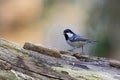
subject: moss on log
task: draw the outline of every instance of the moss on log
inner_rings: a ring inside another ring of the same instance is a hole
[[[17,44],[0,38],[0,80],[120,80],[120,67],[119,63],[120,63],[118,60],[113,61],[113,60],[105,58],[93,57],[86,55],[82,55],[78,53],[69,52],[65,51],[60,51],[52,49],[47,48],[42,46],[31,43],[24,43],[26,44],[22,47]]]

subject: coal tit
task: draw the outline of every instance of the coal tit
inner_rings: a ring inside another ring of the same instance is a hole
[[[72,51],[77,48],[81,48],[82,46],[82,54],[83,52],[83,46],[89,43],[96,42],[95,40],[91,40],[83,37],[76,34],[71,30],[69,29],[65,29],[63,33],[64,33],[64,36],[66,41],[70,46],[75,47],[71,50],[68,51]]]

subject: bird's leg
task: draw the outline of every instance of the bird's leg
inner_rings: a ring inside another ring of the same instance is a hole
[[[84,54],[83,49],[84,51],[83,46],[83,44],[82,47],[82,54]]]
[[[73,47],[75,48],[69,50],[67,51],[73,52],[74,49],[75,51],[76,47]]]

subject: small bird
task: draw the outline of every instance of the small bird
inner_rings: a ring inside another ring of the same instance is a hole
[[[82,53],[84,53],[83,50],[83,46],[89,43],[96,42],[95,40],[91,40],[83,37],[76,34],[71,30],[69,29],[65,29],[63,33],[64,33],[64,36],[66,41],[70,46],[75,47],[71,50],[68,51],[73,51],[74,49],[82,47]]]

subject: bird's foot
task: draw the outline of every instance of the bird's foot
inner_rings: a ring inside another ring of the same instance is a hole
[[[86,53],[82,51],[82,52],[79,53],[85,55]]]
[[[71,49],[67,51],[74,52],[75,48]]]
[[[66,50],[72,52],[75,50],[72,49],[70,50]]]

